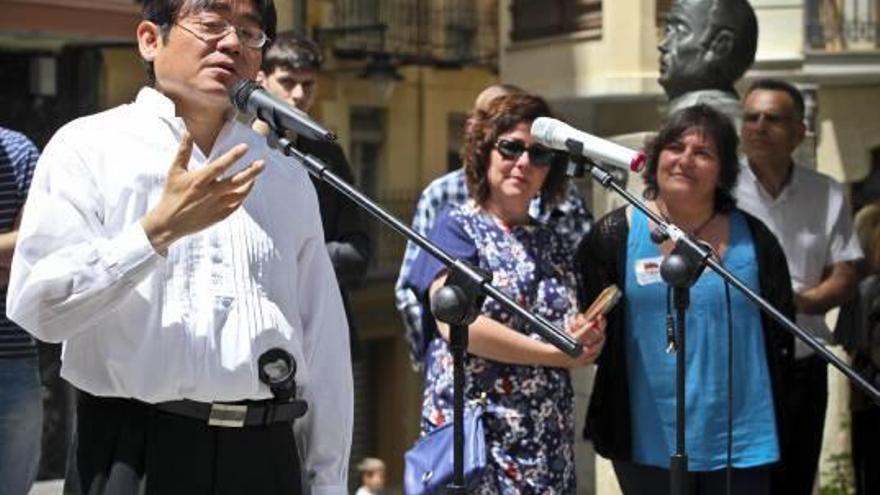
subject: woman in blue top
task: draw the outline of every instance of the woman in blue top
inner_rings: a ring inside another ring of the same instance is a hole
[[[608,315],[608,340],[600,360],[585,429],[600,454],[611,459],[625,495],[669,493],[669,460],[675,446],[675,353],[667,353],[667,286],[660,277],[659,265],[674,245],[668,240],[656,245],[651,234],[656,227],[643,213],[622,207],[600,220],[579,250],[578,259],[585,280],[584,301],[589,301],[607,284],[615,283],[624,290],[623,302]],[[732,322],[732,493],[768,494],[785,483],[774,478],[774,467],[781,459],[779,436],[786,434],[777,398],[787,373],[793,344],[791,336],[769,319],[733,288],[729,313],[722,279],[707,269],[691,289],[686,321],[686,446],[690,472],[688,494],[725,494],[728,433],[728,324]],[[715,256],[728,270],[791,317],[793,313],[791,290],[784,255],[775,237],[756,219],[736,209],[731,193],[738,177],[737,134],[727,118],[703,104],[674,113],[649,148],[645,196],[652,211],[712,246]]]
[[[566,329],[586,346],[579,358],[570,358],[535,334],[493,300],[487,299],[478,318],[469,328],[468,354],[466,358],[466,400],[486,400],[488,406],[484,421],[488,458],[488,471],[471,493],[492,494],[570,494],[575,492],[573,396],[568,369],[592,363],[604,342],[604,321],[601,317],[589,322],[576,313],[576,285],[572,255],[560,237],[528,216],[529,203],[538,193],[551,200],[558,198],[566,186],[563,167],[550,167],[554,152],[535,143],[529,131],[534,118],[551,115],[545,100],[533,95],[518,94],[496,98],[486,113],[476,116],[465,137],[464,159],[470,202],[442,213],[429,237],[448,253],[491,272],[493,284],[525,308]],[[426,434],[452,419],[452,359],[447,341],[449,329],[437,322],[437,333],[428,346],[421,431]],[[407,284],[424,299],[443,285],[446,277],[445,267],[424,252],[415,261]],[[426,322],[426,328],[435,326],[434,320]]]

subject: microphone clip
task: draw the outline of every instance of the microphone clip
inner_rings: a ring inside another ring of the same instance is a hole
[[[590,166],[595,166],[595,164],[587,164],[588,159],[584,157],[573,154],[568,154],[565,173],[568,178],[583,178],[586,174],[587,168]]]
[[[663,229],[659,227],[650,230],[650,237],[653,243],[659,245],[666,241],[670,239],[669,234]]]
[[[565,142],[569,159],[566,170],[566,175],[570,178],[579,178],[584,177],[588,171],[603,187],[608,188],[610,183],[614,182],[625,188],[628,175],[626,171],[614,168],[610,171],[604,168],[583,153],[584,147],[583,143],[574,139],[567,139]]]
[[[287,402],[293,400],[296,394],[296,384],[294,379],[297,367],[296,362],[292,355],[286,350],[277,347],[267,350],[258,357],[258,372],[259,380],[268,386],[276,400]]]

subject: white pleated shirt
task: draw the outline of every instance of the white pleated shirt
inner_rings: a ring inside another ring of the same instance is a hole
[[[164,257],[154,251],[139,220],[158,202],[185,126],[172,101],[151,88],[143,88],[135,102],[71,122],[58,131],[47,146],[38,163],[21,224],[8,289],[7,310],[11,319],[43,341],[64,342],[62,376],[80,389],[99,396],[128,397],[151,403],[174,400],[226,401],[271,398],[270,390],[258,380],[257,357],[274,346],[290,351],[297,363],[296,380],[301,397],[309,402],[309,411],[295,426],[305,479],[313,494],[345,494],[352,419],[352,382],[347,325],[333,269],[325,247],[315,191],[304,169],[292,159],[268,148],[265,139],[233,119],[225,124],[208,157],[195,145],[188,168],[200,169],[240,142],[251,148],[230,174],[261,157],[267,165],[241,208],[219,223],[174,242]]]
[[[743,158],[740,163],[740,173],[737,186],[734,192],[738,207],[761,220],[777,238],[786,256],[794,292],[800,292],[818,285],[822,282],[825,268],[834,264],[863,258],[863,254],[853,227],[851,211],[846,202],[842,186],[831,178],[818,172],[796,165],[792,169],[790,180],[775,199],[762,186],[748,164],[747,159]],[[831,333],[825,321],[825,315],[814,315],[797,313],[797,324],[825,343],[831,341]],[[807,345],[796,338],[796,357],[805,357],[814,353]]]

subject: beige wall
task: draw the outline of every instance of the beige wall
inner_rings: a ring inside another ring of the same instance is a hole
[[[501,35],[501,72],[506,80],[520,84],[551,99],[578,97],[598,97],[639,94],[660,94],[660,87],[656,84],[657,68],[657,30],[655,26],[655,0],[617,0],[603,2],[603,23],[601,37],[597,39],[589,32],[579,33],[527,42],[511,43],[508,36]],[[511,32],[510,0],[500,2],[500,33]]]
[[[274,0],[277,14],[277,29],[280,31],[291,29],[294,23],[294,9],[292,0]]]
[[[339,134],[340,142],[346,150],[349,145],[349,117],[352,106],[370,106],[384,108],[387,113],[385,154],[380,172],[380,192],[419,190],[434,178],[446,172],[447,120],[450,113],[468,113],[479,90],[495,81],[494,76],[484,69],[471,69],[450,71],[411,67],[400,70],[405,79],[396,83],[387,102],[373,84],[349,72],[329,73],[321,84],[326,87],[319,96],[321,120]]]
[[[871,150],[880,146],[880,121],[877,117],[880,113],[880,84],[862,86],[828,87],[819,90],[819,141],[817,153],[817,161],[819,170],[841,181],[852,182],[861,180],[869,173],[871,165]]]
[[[759,39],[757,59],[759,63],[763,62],[799,59],[803,58],[804,35],[803,6],[804,0],[750,0],[758,18],[759,28]]]
[[[145,70],[138,52],[135,48],[110,48],[102,50],[103,63],[102,72],[102,93],[100,99],[102,108],[110,108],[133,100],[139,88],[143,86],[146,81]]]

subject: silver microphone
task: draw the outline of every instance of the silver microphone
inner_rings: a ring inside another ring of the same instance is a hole
[[[638,173],[644,169],[647,157],[643,151],[636,151],[576,129],[569,125],[559,120],[547,117],[538,117],[531,125],[531,135],[538,143],[553,149],[569,152],[568,141],[575,141],[582,144],[582,154],[589,159],[617,168]]]

